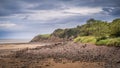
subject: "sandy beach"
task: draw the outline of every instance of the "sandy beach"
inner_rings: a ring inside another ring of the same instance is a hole
[[[1,44],[0,47],[0,68],[119,68],[120,64],[119,63],[120,60],[119,59],[120,55],[119,54],[120,50],[119,47],[113,47],[99,46],[88,44],[84,44],[69,42],[67,43],[50,43],[52,44],[44,43],[30,43],[12,44]]]
[[[12,53],[23,49],[30,48],[35,48],[39,46],[44,46],[48,43],[6,43],[4,44],[0,44],[0,55],[8,55]]]
[[[19,49],[30,48],[34,48],[38,46],[43,46],[47,44],[48,43],[44,44],[46,43],[42,44],[44,43],[7,43],[5,44],[0,44],[0,50],[5,49]]]

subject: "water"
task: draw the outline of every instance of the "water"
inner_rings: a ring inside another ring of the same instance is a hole
[[[0,39],[0,44],[9,43],[27,43],[31,40],[25,39]]]

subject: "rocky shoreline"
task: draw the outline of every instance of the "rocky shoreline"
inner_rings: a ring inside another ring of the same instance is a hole
[[[80,64],[84,62],[89,63],[87,64],[94,63],[98,63],[95,65],[99,65],[97,67],[93,65],[93,67],[91,68],[119,68],[120,64],[120,53],[119,55],[120,51],[120,47],[112,47],[102,46],[98,46],[91,44],[85,44],[70,42],[63,43],[59,42],[59,43],[52,44],[44,46],[39,46],[35,48],[27,48],[17,51],[13,52],[15,53],[2,57],[5,59],[7,58],[11,61],[10,59],[14,59],[15,61],[12,60],[12,64],[16,64],[16,66],[20,66],[20,68],[22,67],[27,68],[31,66],[32,64],[33,66],[31,67],[36,68],[37,65],[41,65],[41,63],[47,62],[51,62],[47,60],[53,59],[55,63],[63,63],[61,64],[65,63],[61,61],[67,60],[66,64],[67,63],[69,63],[68,61],[72,62],[72,64],[78,62],[82,62],[78,64]],[[44,67],[44,65],[37,68],[46,68],[46,67],[50,68],[51,64],[48,64],[48,66]],[[12,67],[11,63],[8,63],[8,65],[10,65]],[[57,64],[55,64],[52,68],[55,68],[53,67]],[[15,62],[17,59],[17,63]],[[7,61],[4,60],[6,63]],[[0,60],[0,61],[3,60],[3,59]],[[81,66],[80,68],[82,68]],[[87,68],[86,66],[85,68]]]

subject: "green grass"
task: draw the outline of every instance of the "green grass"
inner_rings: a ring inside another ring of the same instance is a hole
[[[100,40],[96,42],[96,45],[101,45],[114,46],[120,46],[120,38],[109,38],[111,39]]]
[[[82,37],[78,37],[74,39],[74,42],[89,43],[96,44],[96,45],[100,45],[113,46],[120,46],[120,38],[102,38],[91,36],[84,36]]]
[[[91,36],[85,36],[83,37],[78,37],[74,39],[74,42],[78,42],[85,43],[90,43],[95,44],[97,40],[95,37]]]
[[[42,34],[44,35],[39,35],[40,38],[47,39],[50,37],[50,34]]]

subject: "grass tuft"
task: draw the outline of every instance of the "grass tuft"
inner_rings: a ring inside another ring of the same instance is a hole
[[[74,42],[78,42],[85,43],[90,43],[95,44],[97,40],[95,37],[89,36],[85,36],[83,37],[78,37],[74,39]]]
[[[42,34],[44,35],[39,35],[40,38],[47,39],[50,37],[50,34]]]
[[[74,42],[89,43],[96,44],[96,45],[100,45],[113,46],[120,46],[120,38],[100,38],[92,36],[85,36],[83,37],[78,37],[74,39]]]
[[[110,38],[112,39],[107,39],[98,41],[97,40],[96,45],[101,45],[114,46],[120,46],[120,38]]]

